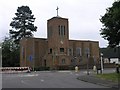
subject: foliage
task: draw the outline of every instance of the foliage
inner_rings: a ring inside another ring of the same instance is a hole
[[[15,44],[11,38],[7,37],[5,37],[4,41],[2,43],[2,66],[5,67],[10,67],[19,66],[19,60],[20,62],[19,57],[20,59],[19,55],[20,57],[19,52],[19,45]]]
[[[119,55],[120,47],[114,48],[116,49],[112,48],[106,47],[108,48],[100,48],[100,52],[103,53],[103,57],[106,58],[115,58],[119,57]]]
[[[108,40],[110,48],[111,47],[116,47],[120,45],[120,1],[116,2],[114,2],[112,6],[113,7],[111,7],[107,9],[106,8],[106,12],[105,15],[101,17],[100,21],[102,22],[103,26],[103,28],[101,28],[101,33],[100,33],[104,39]]]
[[[20,6],[22,7],[18,7],[17,12],[16,14],[15,12],[16,17],[14,17],[12,23],[11,21],[10,26],[13,28],[9,31],[11,35],[15,42],[15,43],[19,43],[20,40],[24,37],[32,37],[33,36],[32,32],[35,32],[37,29],[36,25],[35,27],[33,23],[35,20],[34,15],[32,15],[32,12],[28,6]]]

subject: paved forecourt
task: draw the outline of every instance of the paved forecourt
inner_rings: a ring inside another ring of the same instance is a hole
[[[4,74],[3,72],[2,77],[2,88],[109,88],[104,86],[99,85],[86,82],[82,81],[77,79],[78,76],[84,75],[86,74],[84,70],[83,71],[77,72],[77,73],[73,71],[39,71],[35,72],[27,73],[11,74],[13,73],[9,74]]]

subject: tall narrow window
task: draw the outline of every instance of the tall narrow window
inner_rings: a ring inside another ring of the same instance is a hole
[[[85,55],[90,55],[90,49],[89,48],[85,48]]]
[[[65,25],[64,27],[64,36],[65,34]]]
[[[62,59],[62,64],[65,64],[65,59]]]
[[[61,34],[61,32],[60,25],[58,26],[59,34],[60,36]]]
[[[52,54],[52,48],[50,48],[50,54]]]
[[[64,37],[65,33],[65,26],[61,25],[59,25],[58,28],[59,32],[59,36],[60,36]]]
[[[82,56],[82,51],[80,47],[80,56]]]
[[[76,48],[76,54],[77,56],[81,56],[81,48]]]
[[[44,65],[46,68],[46,60],[44,60]]]
[[[23,61],[25,57],[25,50],[23,46],[22,48],[22,57]]]
[[[68,54],[69,56],[73,56],[73,49],[71,48],[68,49]]]
[[[64,36],[64,28],[65,27],[61,26],[61,36]]]

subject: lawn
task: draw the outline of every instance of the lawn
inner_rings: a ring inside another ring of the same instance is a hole
[[[106,74],[100,74],[96,75],[97,77],[108,80],[115,82],[118,82],[120,79],[120,72],[119,74],[115,73],[108,73]],[[119,80],[118,81],[118,79],[119,79]]]

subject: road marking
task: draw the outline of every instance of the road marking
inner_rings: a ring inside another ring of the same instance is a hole
[[[42,79],[39,81],[44,82],[44,80]]]
[[[21,77],[31,77],[38,76],[38,74],[29,74],[25,75],[18,75]]]
[[[87,71],[82,72],[85,73],[87,73]],[[91,73],[90,70],[89,73]]]
[[[75,74],[77,76],[80,74]]]
[[[29,85],[27,84],[29,83],[27,83],[23,80],[21,80],[21,83]]]
[[[70,71],[57,71],[60,72],[72,72]]]
[[[41,72],[53,72],[51,71],[38,71]]]

